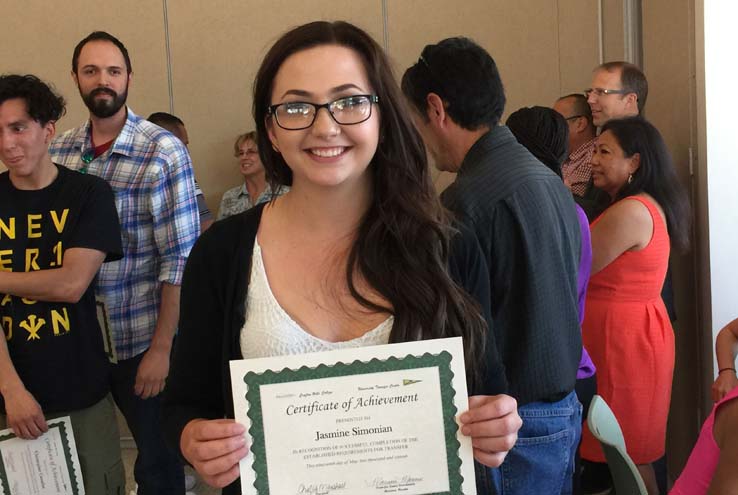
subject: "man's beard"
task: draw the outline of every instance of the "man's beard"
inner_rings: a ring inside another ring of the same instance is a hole
[[[126,102],[128,89],[126,85],[125,91],[120,94],[108,88],[97,88],[84,95],[80,88],[80,94],[86,106],[93,115],[99,118],[107,118],[112,116],[117,113]],[[101,94],[106,94],[112,97],[112,99],[99,99],[95,97]]]

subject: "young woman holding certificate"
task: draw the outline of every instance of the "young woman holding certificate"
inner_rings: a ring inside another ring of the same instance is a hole
[[[468,411],[460,416],[462,433],[471,437],[476,461],[488,466],[498,466],[513,445],[521,423],[514,399],[499,394],[506,387],[493,336],[469,291],[482,303],[484,316],[488,316],[489,286],[485,265],[474,238],[451,227],[433,189],[422,141],[413,125],[383,50],[365,32],[345,22],[315,22],[293,29],[280,38],[265,57],[255,80],[253,114],[257,126],[259,151],[271,185],[291,185],[290,192],[248,212],[217,223],[202,236],[191,253],[183,281],[179,334],[167,387],[165,411],[168,438],[209,484],[226,488],[223,494],[238,493],[239,460],[246,456],[245,429],[233,419],[228,360],[281,355],[455,336],[463,337],[471,396]],[[480,470],[479,490],[487,490],[484,470]]]

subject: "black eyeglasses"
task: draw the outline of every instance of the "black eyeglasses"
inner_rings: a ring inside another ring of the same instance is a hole
[[[312,126],[320,108],[326,108],[336,123],[343,125],[353,125],[361,123],[371,118],[373,104],[378,103],[379,99],[378,95],[351,95],[323,104],[317,104],[309,102],[295,101],[272,105],[268,108],[268,115],[273,116],[280,127],[286,130],[302,130]]]
[[[634,92],[627,89],[616,89],[594,88],[588,88],[583,91],[585,97],[589,97],[593,92],[596,96],[600,97],[604,95],[617,94],[628,94]]]
[[[570,117],[565,117],[565,120],[568,121],[579,118],[584,117],[584,115],[578,114],[579,115],[568,116]]]

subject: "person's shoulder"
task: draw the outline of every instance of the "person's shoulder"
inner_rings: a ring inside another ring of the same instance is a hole
[[[168,154],[181,153],[185,148],[183,143],[170,132],[144,119],[138,117],[135,123],[135,131],[138,139],[146,141],[163,153]]]
[[[112,201],[114,194],[112,188],[106,180],[92,174],[87,174],[76,171],[60,164],[56,164],[60,175],[65,185],[68,190],[77,191],[73,194],[79,195],[83,200],[90,199],[100,199],[101,196],[109,196]]]
[[[235,240],[242,235],[246,237],[255,236],[265,204],[261,204],[243,212],[233,215],[227,217],[217,221],[207,230],[200,237],[207,237],[209,242],[222,242],[225,238]],[[212,239],[218,239],[214,241]]]
[[[240,185],[229,189],[224,192],[222,198],[225,199],[229,199],[237,197],[241,190],[242,185]]]
[[[622,220],[644,222],[650,223],[652,221],[651,214],[648,208],[641,197],[637,196],[628,196],[616,202],[605,211],[602,216],[611,220]]]
[[[49,146],[49,153],[53,157],[55,153],[64,151],[79,142],[80,139],[85,137],[84,136],[87,125],[82,123],[81,125],[70,129],[54,137]]]

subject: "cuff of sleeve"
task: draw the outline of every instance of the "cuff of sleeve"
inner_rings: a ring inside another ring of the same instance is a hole
[[[160,282],[168,283],[172,285],[181,285],[182,279],[187,258],[185,257],[178,257],[164,260],[161,265],[158,278]]]

